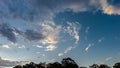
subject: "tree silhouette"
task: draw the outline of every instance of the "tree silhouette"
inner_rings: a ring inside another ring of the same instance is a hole
[[[51,63],[45,64],[47,63],[41,63],[37,64],[33,62],[31,62],[28,64],[22,65],[24,66],[18,65],[12,68],[88,68],[86,67],[79,67],[76,62],[72,59],[68,57],[69,58],[62,58],[64,59],[60,62],[62,63],[57,62]],[[94,64],[88,67],[91,68],[111,68],[107,65],[105,64],[97,65],[99,64]],[[115,63],[113,67],[114,68],[120,68],[120,61],[119,63]]]
[[[79,68],[76,62],[70,58],[68,57],[69,58],[65,58],[61,61],[63,68]]]
[[[37,65],[37,68],[45,68],[46,63],[40,63],[35,65]]]
[[[62,68],[62,66],[59,62],[55,62],[53,63],[49,63],[47,66],[47,68]]]
[[[116,64],[112,67],[115,68],[120,68],[120,61],[119,63],[114,63]]]
[[[105,64],[102,64],[98,67],[101,68],[111,68],[109,66]]]
[[[18,65],[14,67],[12,68],[22,68],[22,66],[20,65]]]
[[[93,65],[89,67],[91,68],[99,68],[99,65],[97,64],[93,64]]]
[[[79,67],[82,68],[88,68],[86,67]]]

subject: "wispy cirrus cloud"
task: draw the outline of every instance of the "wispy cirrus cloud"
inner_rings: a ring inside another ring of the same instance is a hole
[[[85,32],[87,35],[90,29],[89,25],[88,27],[86,27]]]
[[[68,47],[67,47],[63,53],[58,53],[58,55],[59,57],[65,55],[66,54],[73,49],[77,47],[75,46],[70,46]]]
[[[104,60],[107,61],[108,61],[112,59],[114,57],[108,57]]]
[[[77,41],[74,43],[78,44],[80,38],[79,33],[81,26],[82,25],[77,22],[73,23],[74,22],[67,22],[68,26],[64,28],[65,31]]]
[[[85,40],[89,39],[87,37],[87,36],[89,32],[90,28],[88,25],[85,30]]]
[[[93,44],[89,43],[87,47],[86,46],[85,51],[88,52],[88,50],[95,44],[91,43]]]

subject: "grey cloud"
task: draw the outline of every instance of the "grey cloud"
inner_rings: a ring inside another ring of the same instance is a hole
[[[5,17],[20,18],[24,20],[34,21],[39,20],[41,21],[46,20],[52,20],[52,19],[55,15],[55,14],[63,11],[67,9],[70,9],[74,11],[74,12],[89,11],[89,10],[93,11],[100,10],[105,11],[103,10],[102,9],[104,5],[102,7],[100,2],[103,0],[0,0],[0,17]],[[116,14],[120,11],[118,11],[119,8],[118,7],[120,6],[118,2],[114,2],[114,0],[109,0],[111,1],[106,0],[104,1],[107,1],[107,4],[109,1],[109,5],[111,5],[116,8],[116,11],[113,11],[117,13]],[[96,10],[93,10],[94,9]]]
[[[86,10],[89,4],[88,5],[89,1],[87,0],[82,1],[84,0],[73,0],[75,1],[71,0],[0,0],[0,12],[2,17],[7,16],[7,17],[20,18],[27,20],[32,20],[36,19],[34,20],[38,19],[36,20],[40,19],[38,20],[47,19],[52,19],[55,14],[55,13],[63,11],[68,8],[73,10],[74,11],[81,11]]]
[[[44,35],[43,37],[42,33],[32,30],[26,30],[23,34],[24,37],[29,40],[32,41],[40,40],[44,38]]]
[[[17,38],[24,37],[24,38],[29,40],[30,41],[36,41],[40,40],[44,38],[43,34],[37,31],[31,30],[27,29],[29,30],[22,31],[18,30],[18,29],[13,27],[6,23],[1,23],[0,26],[0,34],[4,37],[5,37],[10,41],[14,43],[18,42],[17,41]],[[20,36],[21,37],[18,36],[19,34]]]
[[[16,38],[14,33],[13,32],[15,31],[14,28],[10,27],[10,25],[3,23],[1,24],[0,25],[0,34],[5,37],[9,40],[15,43],[16,42]]]
[[[0,4],[0,12],[2,17],[6,17],[10,18],[8,17],[17,18],[21,18],[26,20],[30,19],[29,20],[33,19],[33,15],[35,15],[33,9],[29,7],[28,6],[28,1],[27,3],[28,0],[27,1],[23,0],[0,0],[1,4],[0,2],[1,6]]]
[[[21,64],[19,65],[24,64],[29,62],[27,61],[14,61],[6,60],[0,57],[0,66],[4,66],[8,67],[15,66]]]

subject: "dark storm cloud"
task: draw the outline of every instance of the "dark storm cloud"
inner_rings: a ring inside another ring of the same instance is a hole
[[[25,38],[31,41],[34,41],[43,39],[44,37],[41,33],[33,30],[26,30],[23,35]]]
[[[3,23],[1,24],[0,25],[0,34],[5,37],[9,40],[15,43],[16,42],[16,38],[14,32],[15,30],[17,30],[12,27],[10,27],[10,25]]]

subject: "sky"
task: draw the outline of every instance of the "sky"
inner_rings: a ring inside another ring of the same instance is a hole
[[[114,63],[119,62],[120,58],[120,0],[0,0],[0,63],[1,68],[5,67],[9,67],[14,66],[20,64],[24,64],[32,61],[33,62],[37,63],[42,62],[46,62],[48,63],[57,61],[60,62],[63,58],[68,57],[70,57],[77,62],[79,66],[89,66],[95,63],[98,64],[107,64],[111,66],[113,66]]]

